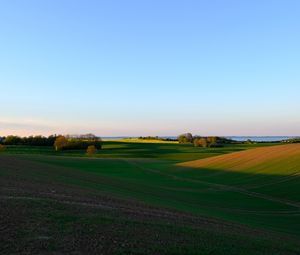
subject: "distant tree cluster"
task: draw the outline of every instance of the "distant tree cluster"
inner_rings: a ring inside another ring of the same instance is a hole
[[[64,136],[69,140],[73,140],[72,139],[76,140],[87,141],[95,141],[100,139],[100,138],[91,133],[89,133],[87,134],[72,135],[68,135]]]
[[[6,147],[5,145],[0,144],[0,152],[1,152],[5,151]]]
[[[53,144],[56,151],[63,150],[87,150],[89,146],[93,146],[98,150],[102,148],[102,142],[101,138],[94,136],[96,135],[89,134],[88,135],[72,136],[68,135],[66,136],[58,136]]]
[[[281,141],[284,143],[300,143],[300,138],[291,138],[289,139]]]
[[[138,139],[145,140],[151,140],[166,141],[176,141],[176,139],[172,138],[165,137],[153,136],[144,136],[146,137],[141,136],[139,137],[138,138]]]
[[[139,137],[138,138],[138,139],[145,140],[163,140],[161,139],[157,136],[144,136],[146,137],[141,136]]]
[[[95,145],[90,145],[87,147],[86,154],[89,156],[91,156],[97,153],[97,149]]]
[[[55,141],[53,145],[56,151],[63,150],[63,147],[64,149],[66,145],[67,147],[68,142],[67,138],[63,136],[58,136]]]
[[[255,144],[257,142],[255,142],[250,139],[248,139],[242,143],[247,144]]]
[[[33,136],[23,137],[10,135],[5,137],[0,137],[0,150],[5,150],[5,145],[15,145],[38,146],[54,146],[56,151],[63,150],[86,150],[90,146],[94,146],[98,150],[102,148],[102,143],[101,138],[97,137],[92,134],[85,134],[83,135],[68,135],[64,136],[60,135],[52,135],[47,137],[43,136]]]
[[[230,144],[235,142],[235,141],[223,137],[213,136],[204,137],[200,136],[194,136],[190,133],[186,133],[178,136],[178,142],[184,144],[194,144],[195,147],[212,148],[219,147],[223,147],[225,143],[226,144]]]
[[[211,137],[195,137],[193,142],[195,147],[212,148],[223,147],[225,142],[221,137],[213,136],[209,136]]]
[[[193,141],[193,137],[191,133],[184,133],[186,134],[182,134],[178,136],[178,142],[183,144],[186,143],[192,143]]]
[[[53,145],[56,138],[55,134],[47,137],[41,136],[35,136],[21,137],[17,136],[9,135],[10,136],[2,137],[1,142],[2,144],[7,145],[20,145],[39,146],[51,146]]]

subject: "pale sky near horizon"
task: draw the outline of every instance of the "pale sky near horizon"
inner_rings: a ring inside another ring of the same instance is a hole
[[[0,119],[0,135],[16,134],[21,135],[63,133],[93,133],[103,136],[175,135],[186,132],[202,135],[300,135],[300,1],[296,0],[193,0],[182,1],[170,0],[129,0],[125,1],[67,0],[0,0],[0,92],[1,96]]]

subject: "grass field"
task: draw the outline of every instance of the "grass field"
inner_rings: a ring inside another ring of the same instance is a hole
[[[130,138],[130,142],[125,142],[125,140],[119,141],[103,141],[103,149],[99,151],[96,157],[103,158],[135,158],[156,159],[160,159],[180,162],[210,157],[227,153],[235,152],[251,148],[262,147],[273,145],[277,145],[272,143],[252,144],[246,144],[228,145],[223,148],[208,148],[206,149],[196,148],[188,144],[180,144],[172,142],[162,142],[148,143],[144,141],[141,143],[134,141],[133,143]],[[38,154],[47,155],[68,156],[85,157],[85,151],[69,151],[57,152],[53,150],[53,147],[39,146],[8,146],[5,154]]]
[[[249,145],[229,145],[223,148],[209,149],[194,148],[190,145],[170,144],[114,142],[104,142],[103,149],[93,158],[86,157],[83,151],[55,153],[52,148],[10,146],[0,157],[1,205],[2,223],[2,233],[0,243],[7,253],[29,252],[32,253],[65,251],[66,253],[115,254],[299,254],[300,218],[300,145],[255,144]],[[17,226],[23,227],[17,230]]]
[[[177,141],[168,141],[156,139],[148,139],[132,138],[121,138],[123,139],[115,140],[113,141],[117,142],[134,143],[145,143],[149,144],[153,143],[160,144],[176,144],[180,143]],[[108,139],[107,141],[109,141]]]

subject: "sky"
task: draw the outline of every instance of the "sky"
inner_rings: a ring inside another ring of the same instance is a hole
[[[188,0],[184,1],[170,0],[112,0],[108,1],[94,0],[0,0],[0,135],[36,135],[93,133],[100,136],[176,135],[186,132],[201,135],[300,135],[300,0]]]

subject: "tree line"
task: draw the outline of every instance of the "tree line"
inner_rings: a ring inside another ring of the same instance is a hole
[[[138,137],[138,139],[143,140],[151,140],[166,141],[176,141],[176,139],[166,137],[152,136],[142,136]]]
[[[101,138],[96,136],[92,134],[86,134],[82,135],[65,135],[67,136],[59,135],[51,135],[47,137],[38,135],[39,136],[33,136],[23,137],[11,135],[4,137],[0,137],[0,149],[4,151],[4,146],[9,145],[13,145],[36,146],[54,146],[54,149],[58,151],[61,150],[87,150],[89,147],[89,151],[98,150],[102,148],[102,142]]]
[[[91,150],[98,150],[102,148],[102,142],[101,138],[97,137],[93,135],[94,136],[86,137],[74,137],[70,138],[70,136],[58,136],[55,140],[54,144],[53,145],[56,151],[63,150],[87,150],[88,148]]]
[[[225,145],[223,144],[227,144],[236,143],[233,140],[222,137],[214,136],[194,136],[190,133],[186,133],[178,136],[178,142],[182,144],[192,144],[196,147],[211,148],[223,147]]]
[[[284,143],[300,143],[300,137],[296,137],[298,138],[291,138],[281,141]]]
[[[0,138],[0,143],[4,145],[20,145],[39,146],[53,146],[54,142],[57,137],[56,135],[52,135],[47,137],[38,135],[39,136],[33,136],[23,137],[11,135],[8,136]]]

